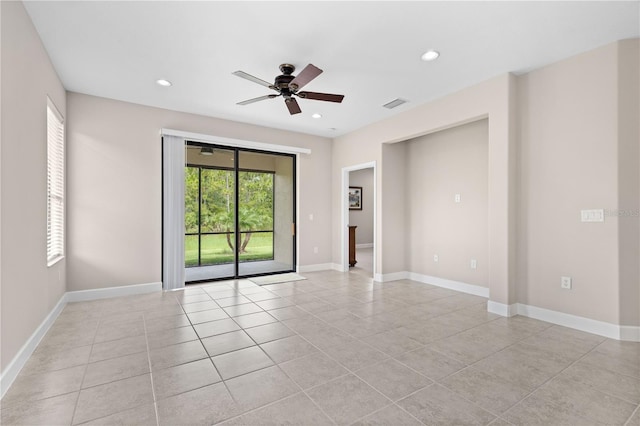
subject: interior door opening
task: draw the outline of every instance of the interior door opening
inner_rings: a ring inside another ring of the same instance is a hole
[[[283,154],[189,142],[186,148],[185,183],[185,281],[189,283],[290,272],[295,271],[295,155]]]
[[[376,161],[341,168],[342,174],[341,235],[341,269],[346,272],[359,272],[375,280],[380,279],[376,253],[377,243],[377,221],[376,214],[377,198],[376,181]],[[357,270],[349,266],[350,224],[358,226],[361,230],[359,239],[357,231],[354,243],[356,247],[356,259],[360,266]],[[350,219],[363,219],[350,216],[353,199],[351,201],[352,185],[359,189],[359,197],[355,206],[360,205],[362,209],[358,211],[367,215],[367,228],[363,222],[354,222]],[[352,172],[364,171],[368,170],[367,175],[361,177],[365,180],[350,179]],[[362,230],[369,228],[368,239],[361,241],[364,234]],[[360,260],[357,260],[358,244],[362,248]]]
[[[373,263],[374,241],[374,205],[373,201],[374,189],[374,167],[369,167],[350,171],[348,176],[349,198],[349,218],[348,222],[349,230],[349,272],[356,273],[370,278],[374,277]],[[352,255],[354,263],[352,266]]]

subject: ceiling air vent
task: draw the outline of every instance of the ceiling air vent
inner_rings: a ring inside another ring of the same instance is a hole
[[[388,109],[392,109],[405,103],[409,101],[399,98],[396,99],[382,106]]]

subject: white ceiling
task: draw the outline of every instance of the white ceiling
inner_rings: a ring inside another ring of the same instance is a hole
[[[506,72],[522,73],[617,40],[640,36],[639,1],[616,2],[362,2],[64,2],[29,2],[25,5],[67,90],[158,107],[331,137],[345,133]],[[342,104],[299,99],[302,113],[291,117],[281,97],[241,107],[236,102],[270,93],[270,89],[232,75],[238,69],[270,82],[279,72],[278,65],[288,61],[300,70],[310,62],[325,71],[303,89],[346,95]],[[442,53],[436,62],[421,62],[420,55],[432,47]],[[384,109],[382,105],[400,96],[410,102],[393,110]],[[155,84],[160,77],[174,82],[168,89]],[[310,118],[315,111],[324,115],[321,119]]]

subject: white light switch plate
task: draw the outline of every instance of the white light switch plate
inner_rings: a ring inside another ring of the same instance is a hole
[[[604,210],[602,209],[592,209],[588,210],[581,210],[581,222],[604,222]]]

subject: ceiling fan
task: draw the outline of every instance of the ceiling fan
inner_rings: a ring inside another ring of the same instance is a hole
[[[295,70],[295,66],[288,64],[281,64],[279,67],[283,75],[276,76],[273,84],[241,71],[232,72],[235,75],[269,88],[279,93],[277,94],[270,94],[236,103],[239,105],[245,105],[264,100],[282,96],[291,115],[298,114],[301,110],[294,96],[304,99],[308,99],[341,103],[345,95],[330,94],[304,91],[298,91],[303,87],[323,72],[323,71],[312,64],[307,65],[297,76],[291,75]]]

